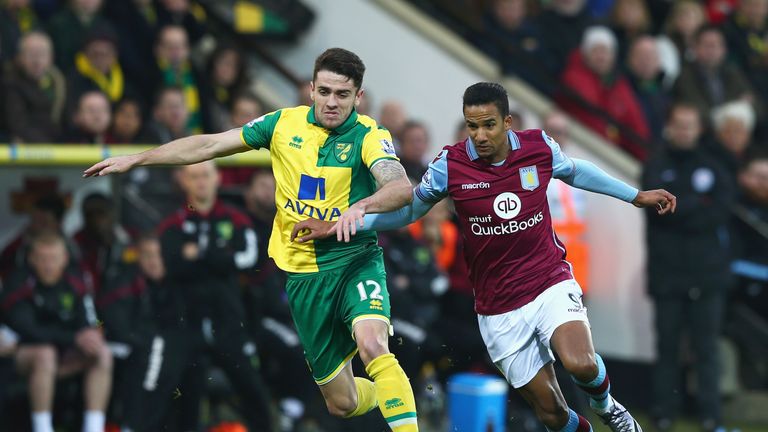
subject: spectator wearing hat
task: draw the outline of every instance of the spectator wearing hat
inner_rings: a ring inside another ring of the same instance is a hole
[[[617,42],[611,30],[602,26],[594,26],[586,30],[580,48],[572,53],[561,79],[564,90],[557,98],[563,109],[602,136],[619,145],[638,158],[644,158],[646,151],[642,142],[638,142],[620,131],[616,125],[624,126],[642,140],[650,139],[650,134],[644,114],[629,82],[616,66]],[[605,115],[596,113],[595,108],[602,111]],[[610,122],[604,116],[612,118]]]

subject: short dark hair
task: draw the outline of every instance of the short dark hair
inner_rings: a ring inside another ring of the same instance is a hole
[[[695,112],[700,123],[702,120],[702,116],[700,111],[698,107],[688,102],[682,101],[680,102],[675,102],[668,108],[666,120],[667,122],[671,121],[672,117],[679,110],[687,110]]]
[[[66,204],[64,200],[60,195],[51,193],[52,194],[47,194],[40,197],[35,201],[33,207],[40,211],[52,214],[59,223],[62,221],[66,207]]]
[[[711,32],[719,34],[723,38],[725,37],[721,28],[713,24],[704,24],[695,31],[694,38],[695,43],[699,43],[703,35]]]
[[[316,80],[318,72],[324,70],[338,74],[350,78],[357,89],[361,88],[365,71],[365,66],[360,58],[356,54],[342,48],[330,48],[317,57],[314,68],[313,77],[313,81]]]
[[[485,82],[479,82],[468,87],[465,91],[463,97],[463,109],[469,106],[475,106],[493,103],[497,108],[503,119],[509,115],[509,106],[508,95],[504,87],[497,83]]]

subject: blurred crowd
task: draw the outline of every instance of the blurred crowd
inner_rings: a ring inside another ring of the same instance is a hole
[[[372,415],[342,422],[330,417],[307,369],[283,290],[284,276],[266,254],[275,210],[275,179],[266,168],[222,168],[206,163],[174,170],[142,167],[118,179],[114,195],[91,193],[75,210],[63,196],[43,193],[31,200],[28,224],[0,253],[0,430],[42,430],[52,423],[70,430],[96,430],[103,423],[126,430],[237,430],[236,418],[251,430],[311,431],[384,430],[383,420]],[[648,212],[648,291],[655,303],[659,361],[655,369],[653,420],[664,431],[683,411],[684,365],[697,368],[698,419],[706,429],[721,422],[721,378],[726,365],[741,372],[740,388],[768,388],[768,290],[768,152],[764,101],[768,91],[768,0],[715,1],[557,0],[539,3],[522,0],[436,1],[463,5],[476,12],[476,26],[467,26],[466,36],[500,63],[505,72],[520,76],[558,102],[564,111],[644,162],[643,188],[666,188],[678,196],[678,213],[665,219]],[[241,125],[265,113],[261,100],[254,96],[246,56],[236,45],[217,39],[214,49],[202,50],[199,43],[208,33],[202,10],[189,0],[0,0],[0,143],[162,143],[198,132],[217,132]],[[395,333],[389,344],[412,381],[422,418],[438,423],[443,414],[446,377],[461,370],[494,372],[479,334],[461,242],[449,202],[442,202],[420,221],[398,231],[382,233]],[[392,133],[402,164],[415,183],[420,178],[439,143],[431,143],[429,128],[397,101],[367,91],[357,111],[371,115]],[[548,192],[556,231],[566,244],[580,283],[588,289],[589,245],[584,243],[586,194],[553,181]],[[555,110],[532,125],[523,112],[512,112],[516,130],[540,125],[569,152],[569,117]],[[725,334],[740,355],[736,365],[718,364],[719,337]],[[71,236],[61,225],[66,211],[81,212],[84,226]],[[512,407],[519,429],[534,430],[521,403]],[[564,392],[577,411],[585,407],[565,381]],[[308,82],[298,92],[297,104],[310,104]],[[687,327],[692,346],[681,355],[681,339]],[[456,143],[467,138],[463,121],[455,127]]]

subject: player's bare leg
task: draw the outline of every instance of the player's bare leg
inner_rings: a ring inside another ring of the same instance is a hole
[[[590,330],[587,324],[582,321],[571,321],[561,325],[555,330],[551,339],[551,344],[563,363],[564,368],[570,372],[576,383],[580,388],[589,394],[591,407],[614,432],[642,432],[641,427],[624,407],[612,398],[610,394],[610,381],[601,357],[595,353]]]
[[[17,369],[23,375],[28,376],[29,393],[32,416],[33,431],[38,432],[53,432],[53,426],[51,414],[57,370],[57,354],[55,348],[51,345],[31,345],[19,347],[16,356]]]
[[[350,417],[358,405],[358,395],[356,389],[355,377],[353,375],[351,364],[348,363],[335,378],[328,383],[320,386],[321,392],[326,402],[327,409],[331,415],[342,417]],[[373,407],[377,406],[374,403]]]
[[[538,417],[549,431],[566,432],[589,432],[593,430],[587,420],[568,408],[557,382],[553,366],[551,362],[541,368],[532,380],[517,390],[531,406]]]

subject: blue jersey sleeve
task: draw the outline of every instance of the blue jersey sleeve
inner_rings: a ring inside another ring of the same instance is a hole
[[[423,201],[429,203],[435,203],[445,198],[448,194],[447,163],[447,154],[448,150],[443,149],[440,153],[429,165],[427,171],[422,178],[421,182],[415,188],[415,195]]]
[[[638,193],[637,189],[611,176],[588,160],[572,159],[563,153],[558,143],[542,131],[543,138],[552,151],[553,157],[553,177],[558,178],[570,185],[577,188],[614,197],[627,202],[632,202]]]
[[[401,228],[414,222],[428,212],[436,202],[424,202],[418,195],[416,191],[418,187],[414,189],[414,195],[412,203],[398,210],[392,212],[376,214],[367,214],[364,216],[363,227],[359,229],[362,231],[377,231]]]
[[[561,179],[572,175],[575,167],[571,159],[563,153],[558,143],[554,139],[550,137],[542,130],[542,135],[544,140],[551,149],[553,158],[552,162],[553,166],[553,177]]]

